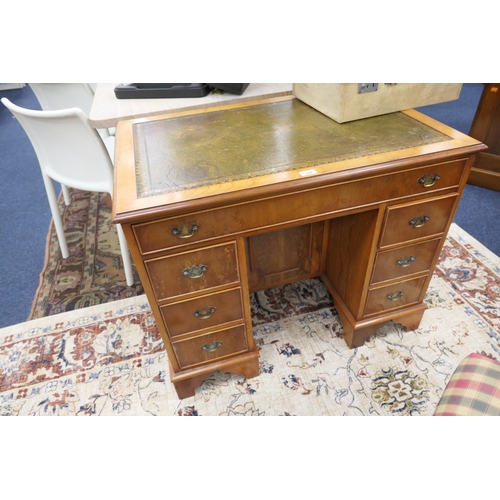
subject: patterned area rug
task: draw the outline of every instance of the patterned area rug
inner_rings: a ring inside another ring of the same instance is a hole
[[[160,415],[166,416],[227,415],[265,416],[278,415],[432,415],[446,384],[458,363],[472,351],[500,360],[500,259],[453,224],[426,297],[428,309],[418,330],[405,332],[397,325],[388,323],[361,348],[348,349],[344,341],[342,328],[328,294],[319,280],[309,280],[252,295],[255,340],[260,350],[260,376],[249,380],[231,373],[216,373],[201,385],[194,397],[179,400],[169,379],[167,358],[145,296],[138,296],[51,316],[0,330],[0,415],[119,415],[123,416]]]
[[[135,284],[131,287],[127,287],[116,228],[111,221],[111,197],[106,194],[70,189],[71,204],[66,206],[61,196],[59,200],[59,206],[62,217],[70,255],[66,260],[62,258],[53,222],[48,234],[45,264],[40,277],[40,284],[35,296],[29,320],[126,298],[143,294],[143,288],[134,267]]]

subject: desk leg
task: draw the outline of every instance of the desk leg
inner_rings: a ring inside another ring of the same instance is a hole
[[[178,395],[179,399],[186,399],[195,395],[195,390],[208,378],[217,370],[213,370],[209,371],[205,371],[204,373],[180,380],[178,375],[171,373],[171,379]],[[258,353],[255,353],[254,359],[238,362],[224,368],[221,367],[220,371],[233,373],[244,376],[248,379],[253,378],[260,375],[260,370],[259,366]]]
[[[386,317],[380,320],[376,323],[364,325],[361,323],[354,326],[349,323],[338,309],[344,331],[344,339],[350,348],[360,347],[380,328],[390,320],[397,324],[401,324],[405,330],[410,331],[416,330],[419,326],[426,308],[426,304],[423,304],[409,312],[404,312],[393,314],[391,318]]]
[[[351,349],[363,346],[366,341],[375,333],[377,329],[383,326],[379,324],[357,329],[354,328],[350,325],[348,323],[346,328],[344,325],[344,338],[347,344]]]

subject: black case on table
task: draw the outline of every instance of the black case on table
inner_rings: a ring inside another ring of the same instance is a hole
[[[120,84],[115,87],[114,92],[117,99],[136,99],[159,98],[190,98],[203,97],[209,94],[214,88],[222,91],[241,95],[250,84],[246,83],[168,83],[129,83],[125,84]]]

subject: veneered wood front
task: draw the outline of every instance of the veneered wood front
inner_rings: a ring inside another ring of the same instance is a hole
[[[378,210],[371,210],[336,218],[329,221],[329,227],[325,274],[331,284],[340,297],[347,308],[355,319],[360,319],[362,316],[368,281],[373,263],[375,246],[375,235],[378,234],[382,212]]]
[[[438,238],[416,244],[403,246],[393,250],[379,252],[376,257],[371,283],[374,284],[405,277],[410,275],[429,271],[437,250],[441,242],[441,238]]]
[[[428,236],[442,234],[448,226],[450,217],[453,212],[453,208],[459,197],[455,194],[441,198],[436,198],[420,202],[394,206],[388,208],[384,227],[382,233],[380,246],[381,248],[400,243],[421,239]]]
[[[378,313],[400,308],[414,304],[420,301],[426,277],[423,277],[390,285],[380,288],[373,289],[369,291],[365,309],[365,317]]]
[[[322,253],[324,229],[324,222],[319,223],[296,226],[278,231],[263,233],[247,238],[248,280],[250,291],[254,291],[276,286],[322,274]]]
[[[214,333],[196,337],[181,341],[175,342],[172,345],[180,366],[184,368],[210,362],[225,357],[238,354],[247,351],[248,347],[245,334],[245,327],[241,326],[225,330],[221,330]]]
[[[173,255],[145,261],[146,266],[157,300],[167,299],[227,285],[239,283],[239,272],[235,242],[221,245],[217,245],[198,250]]]
[[[202,297],[172,304],[160,307],[163,315],[169,336],[173,339],[182,335],[222,325],[226,323],[238,321],[243,321],[244,316],[243,312],[242,293],[240,287],[232,290],[202,296]]]

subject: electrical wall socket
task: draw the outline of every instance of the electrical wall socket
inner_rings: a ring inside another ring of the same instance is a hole
[[[359,83],[358,86],[358,93],[364,93],[373,92],[378,90],[378,83]]]

